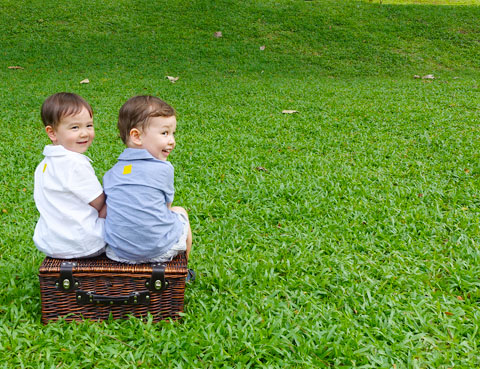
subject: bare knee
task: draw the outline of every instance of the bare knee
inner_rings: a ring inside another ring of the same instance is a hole
[[[189,222],[188,223],[188,229],[186,243],[186,251],[187,261],[192,248],[192,233],[191,228]],[[176,206],[174,206],[169,209],[172,210],[172,211],[183,215],[186,216],[187,220],[189,219],[187,211],[182,207]]]
[[[178,206],[173,206],[169,209],[173,211],[173,212],[180,213],[186,216],[188,220],[188,214],[186,210],[182,207]]]

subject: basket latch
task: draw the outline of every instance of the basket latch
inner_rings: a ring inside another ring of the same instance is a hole
[[[158,292],[162,291],[166,289],[168,285],[168,281],[165,280],[165,265],[163,264],[152,265],[152,275],[149,281],[148,279],[145,284],[147,288],[151,291]]]
[[[56,283],[56,287],[58,290],[68,292],[73,290],[78,286],[78,282],[74,280],[73,273],[73,268],[78,264],[75,262],[62,262],[60,268],[60,276]]]

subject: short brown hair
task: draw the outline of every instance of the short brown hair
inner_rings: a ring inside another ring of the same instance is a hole
[[[41,109],[41,117],[44,125],[49,126],[56,127],[63,117],[74,115],[80,113],[83,108],[86,108],[90,115],[90,117],[93,117],[93,111],[89,103],[77,94],[65,92],[61,92],[50,96],[43,102]]]
[[[148,128],[149,118],[156,117],[170,117],[176,115],[175,109],[162,100],[156,97],[144,95],[145,96],[136,96],[129,99],[121,108],[119,112],[118,127],[121,139],[126,144],[127,144],[130,132],[133,128],[137,128],[141,130]]]

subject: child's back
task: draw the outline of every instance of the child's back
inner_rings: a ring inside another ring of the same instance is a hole
[[[112,246],[118,258],[136,261],[151,259],[167,252],[182,234],[183,226],[176,213],[168,209],[167,204],[172,202],[174,193],[173,184],[173,167],[169,162],[156,159],[145,150],[127,148],[120,156],[118,163],[107,172],[103,178],[104,188],[107,195],[107,204],[108,212],[105,227],[105,241]]]

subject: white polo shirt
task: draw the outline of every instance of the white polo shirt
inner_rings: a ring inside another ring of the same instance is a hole
[[[67,150],[62,145],[49,145],[44,148],[43,154],[45,158],[37,167],[35,171],[34,198],[40,216],[35,229],[33,240],[38,249],[51,257],[67,259],[88,256],[102,249],[106,245],[103,239],[104,219],[98,217],[98,211],[88,204],[102,194],[103,190],[90,163],[90,159],[82,154]]]

